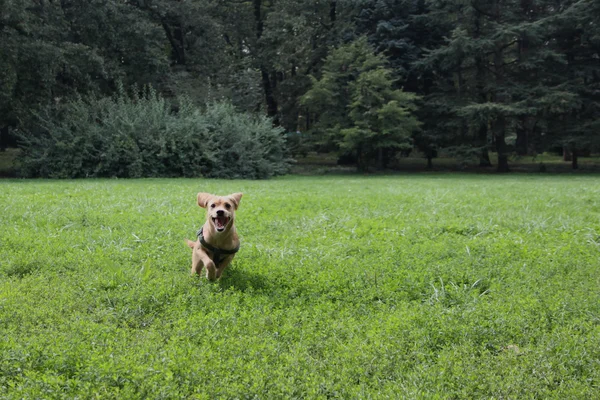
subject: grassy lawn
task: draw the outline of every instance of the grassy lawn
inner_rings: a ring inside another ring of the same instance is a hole
[[[506,398],[600,399],[600,181],[597,175],[515,175],[421,174],[371,177],[288,177],[267,181],[168,180],[0,181],[0,398],[262,398],[421,398],[425,399]],[[220,193],[245,192],[237,217],[243,246],[221,281],[214,283],[189,276],[191,253],[182,240],[193,237],[204,218],[194,199],[198,190]]]

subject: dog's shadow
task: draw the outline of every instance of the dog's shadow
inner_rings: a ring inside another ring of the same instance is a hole
[[[223,274],[222,278],[218,281],[220,286],[225,289],[228,288],[232,288],[244,292],[251,290],[260,291],[268,291],[272,289],[272,286],[268,278],[250,273],[241,269],[233,268],[228,268]]]

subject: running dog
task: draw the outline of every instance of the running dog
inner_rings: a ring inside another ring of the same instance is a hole
[[[194,242],[187,239],[187,245],[193,249],[191,274],[201,274],[202,268],[206,268],[206,278],[211,281],[220,278],[223,272],[231,262],[239,249],[240,243],[235,226],[235,214],[243,193],[234,193],[227,196],[218,196],[207,193],[198,193],[197,198],[198,205],[207,210],[206,221],[197,233],[198,239]]]

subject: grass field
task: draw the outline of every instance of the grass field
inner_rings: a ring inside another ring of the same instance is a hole
[[[431,399],[502,398],[600,399],[600,180],[595,176],[421,174],[371,177],[287,177],[268,181],[164,180],[0,181],[0,398],[113,398],[117,399],[230,398],[408,398]],[[182,239],[192,237],[204,218],[194,199],[197,192],[244,192],[237,218],[243,246],[221,281],[214,283],[189,276],[191,254]]]

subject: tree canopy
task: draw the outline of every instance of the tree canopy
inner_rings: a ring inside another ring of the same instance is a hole
[[[490,151],[497,154],[497,170],[509,171],[509,155],[532,155],[562,149],[577,167],[577,156],[600,148],[600,2],[593,0],[363,0],[332,1],[310,0],[89,0],[0,0],[0,147],[6,145],[8,130],[29,134],[37,117],[60,105],[86,98],[111,97],[122,88],[151,86],[171,104],[171,112],[176,112],[182,95],[199,107],[224,99],[239,111],[266,115],[283,132],[297,132],[309,149],[334,152],[355,159],[360,169],[385,168],[393,158],[415,147],[430,161],[439,150],[490,166]]]

